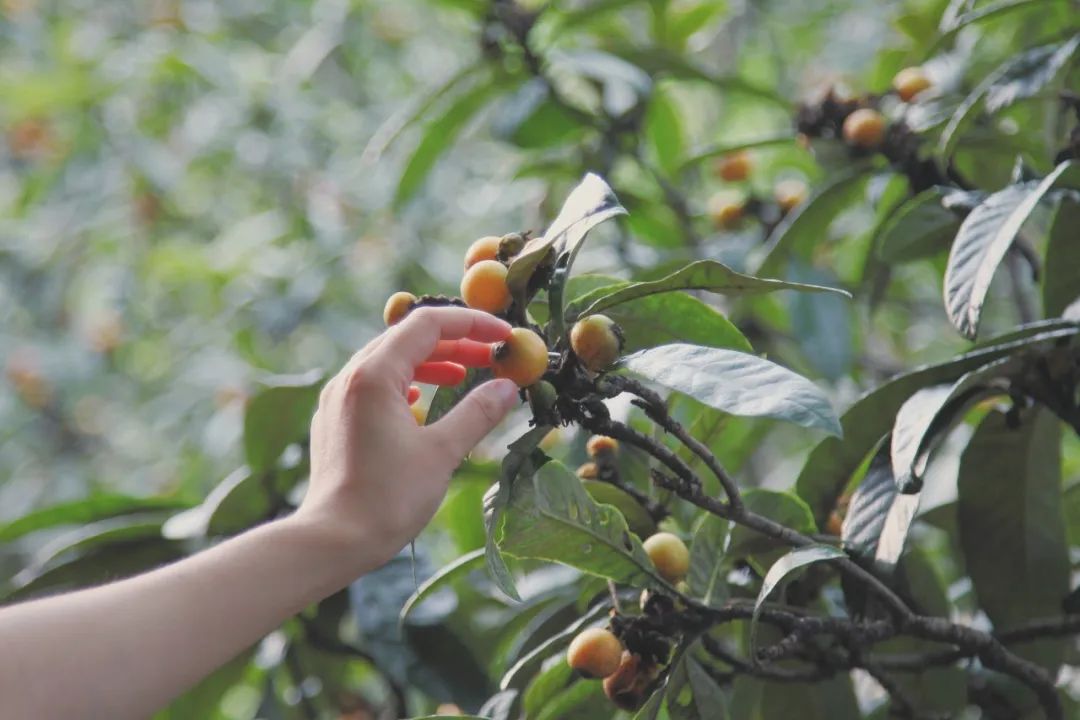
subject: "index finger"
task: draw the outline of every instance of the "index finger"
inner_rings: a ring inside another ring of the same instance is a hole
[[[410,380],[416,367],[427,360],[435,351],[440,340],[456,340],[465,338],[479,342],[492,343],[502,341],[509,336],[511,329],[509,323],[485,312],[461,307],[422,307],[412,312],[400,323],[394,327],[371,355],[371,360],[388,368],[396,368],[399,379]]]

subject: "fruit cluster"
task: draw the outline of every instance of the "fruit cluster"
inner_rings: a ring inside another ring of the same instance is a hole
[[[708,201],[707,214],[713,225],[719,230],[737,230],[748,216],[755,216],[766,224],[774,222],[793,210],[807,198],[808,190],[806,183],[799,178],[783,178],[774,183],[770,199],[749,195],[738,189],[722,189],[713,194]],[[713,176],[726,183],[743,184],[749,180],[754,169],[754,158],[749,150],[737,150],[718,157],[713,166]]]
[[[848,147],[852,155],[857,157],[877,153],[884,155],[898,170],[908,176],[914,191],[918,192],[946,181],[936,163],[922,156],[919,138],[902,119],[887,120],[882,108],[889,97],[893,97],[906,104],[920,101],[934,85],[923,68],[915,66],[902,69],[894,76],[891,92],[884,95],[850,96],[830,89],[820,100],[800,106],[796,120],[797,130],[808,145],[811,138],[839,139]]]
[[[469,246],[464,259],[464,273],[460,287],[460,299],[441,296],[418,296],[406,291],[394,292],[387,301],[382,314],[387,327],[400,323],[415,307],[454,304],[481,310],[510,320],[519,319],[509,338],[491,347],[490,366],[494,377],[511,379],[521,388],[535,388],[545,375],[554,371],[551,358],[564,356],[550,350],[548,342],[534,325],[530,324],[523,309],[513,307],[515,301],[508,283],[509,268],[529,240],[528,233],[510,233],[505,235],[481,237]],[[603,315],[595,314],[579,319],[571,328],[568,339],[572,357],[579,367],[590,373],[599,373],[608,369],[618,360],[623,348],[622,332],[611,319]],[[561,338],[552,338],[553,351],[560,347]],[[421,422],[421,412],[414,408],[414,413]]]
[[[684,579],[689,571],[690,555],[686,545],[676,534],[661,531],[653,533],[644,540],[643,547],[658,576],[675,588],[676,593],[645,590],[641,597],[641,615],[629,615],[614,610],[606,628],[592,627],[581,632],[571,642],[566,655],[568,665],[587,679],[602,679],[605,695],[619,708],[630,711],[638,709],[651,692],[668,661],[672,629],[665,626],[665,616],[670,616],[677,604],[671,595],[683,592],[685,587]],[[591,460],[577,470],[584,484],[612,479],[612,470],[619,448],[618,441],[599,434],[588,439],[586,448]]]

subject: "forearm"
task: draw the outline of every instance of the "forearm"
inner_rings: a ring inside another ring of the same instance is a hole
[[[356,538],[346,539],[294,518],[266,524],[178,563],[121,582],[0,610],[0,692],[6,717],[144,719],[210,672],[278,626],[284,619],[337,590],[379,562],[379,558],[358,557]]]

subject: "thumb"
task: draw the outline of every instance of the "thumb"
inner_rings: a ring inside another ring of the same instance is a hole
[[[431,426],[431,430],[439,434],[442,444],[452,451],[455,462],[464,457],[504,418],[517,402],[518,396],[518,387],[513,381],[505,379],[497,379],[478,386],[442,418]]]

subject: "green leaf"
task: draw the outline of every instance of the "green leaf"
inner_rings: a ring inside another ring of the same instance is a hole
[[[41,530],[66,525],[85,524],[124,515],[157,511],[167,512],[190,507],[190,503],[176,498],[156,497],[141,498],[117,494],[94,494],[82,500],[54,505],[30,512],[5,524],[0,525],[0,542],[10,542],[25,535]]]
[[[801,499],[791,493],[762,489],[752,489],[743,493],[743,499],[747,509],[804,534],[813,534],[817,528],[809,508]],[[737,525],[732,530],[727,552],[728,557],[737,558],[770,552],[782,546],[779,542],[743,525]]]
[[[629,353],[675,342],[680,342],[712,347],[727,348],[749,352],[752,348],[746,338],[723,314],[698,299],[682,293],[666,293],[641,298],[608,308],[605,314],[621,327],[624,339],[624,352]]]
[[[516,557],[545,560],[565,564],[593,575],[632,585],[666,586],[642,547],[640,540],[630,532],[623,515],[609,505],[597,505],[584,489],[576,475],[559,462],[549,461],[530,478],[520,477],[514,487],[499,543],[501,551]]]
[[[602,684],[586,680],[579,680],[549,698],[540,712],[535,715],[536,720],[591,720],[611,707],[610,701],[603,695]]]
[[[844,173],[838,174],[828,183],[814,191],[810,198],[784,217],[769,236],[767,243],[767,255],[755,270],[758,275],[777,275],[793,253],[806,255],[818,245],[827,232],[829,226],[838,215],[864,197],[866,184],[870,177],[865,166],[857,166]]]
[[[627,522],[629,529],[640,538],[644,539],[656,532],[656,523],[646,509],[630,494],[618,487],[602,480],[583,480],[582,485],[595,502],[612,506],[622,513]]]
[[[27,599],[41,594],[92,586],[128,577],[182,558],[185,553],[181,543],[161,539],[155,540],[143,539],[132,543],[119,542],[96,546],[70,560],[32,577],[22,577],[18,585],[0,594],[0,598],[5,602]]]
[[[579,118],[551,96],[550,86],[546,80],[536,77],[527,81],[500,104],[493,128],[495,134],[522,148],[535,150],[566,142],[586,129]]]
[[[694,702],[697,708],[698,716],[701,720],[724,720],[729,717],[728,700],[723,690],[714,678],[707,673],[697,660],[688,656],[685,664]]]
[[[725,547],[729,532],[729,525],[728,521],[710,514],[703,514],[693,534],[690,549],[690,565],[687,579],[689,594],[707,606],[718,607],[726,601],[729,595],[726,579],[726,575],[730,568],[726,560]]]
[[[650,99],[645,119],[644,133],[654,156],[660,167],[668,177],[675,176],[684,154],[684,136],[681,117],[683,113],[674,94],[662,85],[655,89]]]
[[[879,569],[889,573],[895,568],[901,557],[910,527],[919,506],[920,494],[899,494],[892,470],[889,441],[887,437],[872,460],[864,477],[853,494],[842,525],[841,536],[845,550],[857,556],[873,560]]]
[[[843,551],[829,545],[810,545],[793,550],[782,557],[771,566],[764,579],[754,604],[754,609],[751,621],[750,644],[750,650],[751,656],[756,655],[756,633],[758,620],[762,606],[767,598],[780,582],[792,572],[813,563],[846,557]]]
[[[991,195],[964,220],[951,249],[945,274],[944,293],[946,308],[953,325],[966,337],[975,338],[983,305],[994,274],[1023,224],[1045,194],[1060,183],[1074,188],[1080,186],[1080,164],[1067,160],[1034,187],[1026,185],[1014,185]]]
[[[903,263],[932,256],[946,249],[960,226],[960,219],[941,204],[945,193],[939,188],[930,188],[903,203],[881,227],[874,244],[879,258],[886,263]]]
[[[901,407],[897,413],[892,432],[891,448],[892,468],[899,491],[907,493],[920,489],[930,454],[931,444],[938,438],[943,437],[969,406],[988,396],[1004,394],[1009,390],[1008,379],[1022,374],[1031,363],[1030,356],[1042,356],[1036,347],[1029,352],[1021,348],[1016,354],[993,361],[964,375],[954,383],[923,388],[914,393]]]
[[[574,253],[592,228],[608,219],[626,212],[606,182],[596,174],[588,173],[568,196],[555,220],[550,225],[544,235],[530,240],[510,265],[506,281],[514,298],[521,304],[526,304],[529,282],[537,268],[556,255],[566,252]]]
[[[1020,625],[1032,618],[1053,616],[1060,613],[1060,602],[1069,589],[1069,557],[1062,507],[1061,429],[1057,418],[1038,406],[1023,413],[1019,427],[1015,427],[1006,413],[992,410],[980,423],[961,458],[958,480],[958,518],[959,540],[978,601],[997,629]],[[1064,639],[1016,647],[1015,651],[1045,666],[1053,677],[1062,659]]]
[[[632,372],[670,389],[684,393],[705,404],[733,415],[774,418],[791,422],[804,427],[819,428],[836,435],[841,434],[840,424],[828,399],[813,383],[791,371],[757,356],[730,350],[683,344],[672,344],[639,352],[624,359],[624,366]]]
[[[540,442],[552,428],[546,426],[537,426],[510,444],[507,455],[503,460],[500,481],[490,487],[483,500],[483,514],[486,533],[485,560],[489,573],[498,587],[511,598],[520,601],[512,576],[499,549],[498,539],[502,532],[507,508],[511,501],[514,486],[521,481],[522,476],[530,477],[535,470],[534,455]]]
[[[552,657],[544,663],[544,667],[529,684],[524,694],[522,702],[522,707],[527,717],[535,717],[538,711],[542,709],[546,703],[574,680],[574,671],[562,657]]]
[[[966,372],[1032,344],[1052,344],[1058,340],[1075,335],[1079,328],[1071,323],[1063,327],[1038,323],[987,342],[984,346],[946,362],[922,366],[889,381],[864,395],[847,409],[841,418],[843,438],[825,438],[809,454],[796,482],[796,492],[811,508],[818,523],[824,523],[840,495],[867,456],[889,432],[899,408],[914,393],[922,387],[955,380]]]
[[[612,52],[644,70],[647,74],[655,79],[666,78],[704,82],[722,91],[743,95],[789,110],[792,104],[788,98],[773,89],[759,85],[738,75],[716,75],[690,61],[680,53],[656,46],[648,47],[637,45],[622,45],[612,48]]]
[[[393,203],[399,209],[416,194],[442,154],[446,152],[477,113],[498,93],[503,89],[501,84],[487,77],[456,97],[442,115],[429,123],[426,127],[419,143],[408,161],[398,184]]]
[[[625,283],[599,288],[577,300],[568,311],[572,319],[597,313],[624,302],[655,294],[686,290],[699,290],[731,296],[765,293],[781,290],[795,290],[811,292],[833,292],[850,298],[849,293],[840,289],[757,277],[737,272],[717,261],[703,260],[691,263],[659,280],[645,282]]]
[[[836,327],[850,328],[856,325],[855,306],[834,293],[797,293],[786,297],[792,328],[800,349],[813,369],[826,380],[837,381],[851,373],[854,356],[852,332],[836,333]],[[789,275],[793,280],[806,281],[822,284],[835,282],[836,278],[832,271],[815,267],[800,260],[792,260],[789,267]]]
[[[1044,314],[1048,317],[1059,317],[1070,304],[1080,296],[1080,273],[1075,271],[1080,265],[1080,241],[1076,230],[1080,225],[1080,204],[1065,195],[1061,200],[1049,231],[1044,264],[1043,298]]]
[[[244,446],[246,459],[254,474],[271,469],[286,447],[303,439],[307,436],[311,420],[325,376],[322,371],[312,371],[301,375],[271,377],[260,382],[262,389],[255,393],[246,408],[244,422]]]
[[[960,13],[947,13],[943,15],[940,30],[945,34],[950,36],[971,24],[1016,10],[1031,6],[1042,6],[1046,4],[1045,0],[997,0],[987,3],[977,8]]]
[[[1063,43],[1037,47],[1012,57],[987,76],[964,100],[956,109],[940,136],[936,150],[936,155],[944,161],[951,158],[961,134],[970,124],[978,108],[985,105],[988,112],[995,112],[1018,100],[1033,97],[1052,81],[1072,57],[1080,43],[1080,35]],[[1018,5],[1029,4],[1032,0],[1022,0]]]
[[[486,549],[482,548],[466,554],[439,569],[436,573],[423,582],[407,600],[399,612],[399,624],[404,623],[412,609],[433,593],[448,583],[455,581],[458,577],[468,573],[484,562]]]

